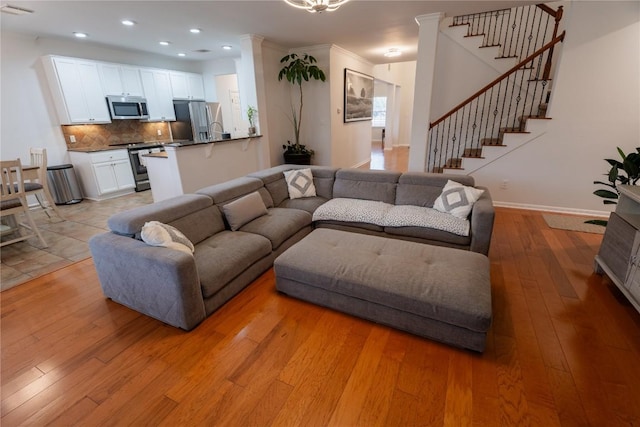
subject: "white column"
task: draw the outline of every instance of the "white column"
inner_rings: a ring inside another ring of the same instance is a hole
[[[444,17],[444,13],[432,13],[434,14],[421,15],[415,18],[419,26],[419,36],[417,57],[412,125],[408,170],[413,171],[424,171],[427,151],[431,100],[435,70],[436,52],[440,20]]]
[[[256,125],[259,134],[264,135],[260,140],[260,146],[258,151],[260,168],[267,168],[271,166],[269,147],[267,111],[264,68],[262,54],[262,43],[264,38],[260,36],[250,34],[241,37],[241,57],[237,67],[238,71],[238,81],[243,117],[246,121],[248,127],[248,120],[246,114],[247,107],[252,106],[258,110],[258,119]]]

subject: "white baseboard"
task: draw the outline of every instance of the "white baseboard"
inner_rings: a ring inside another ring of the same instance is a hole
[[[568,214],[607,218],[610,216],[610,212],[606,211],[600,211],[568,208],[564,207],[557,207],[540,205],[536,205],[516,203],[493,201],[494,206],[499,207],[518,209],[559,213]]]

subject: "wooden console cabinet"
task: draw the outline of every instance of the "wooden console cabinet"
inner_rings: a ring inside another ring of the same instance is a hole
[[[640,313],[640,186],[619,186],[620,196],[615,212],[611,214],[598,255],[595,258],[595,271],[599,274],[605,273],[631,302]]]

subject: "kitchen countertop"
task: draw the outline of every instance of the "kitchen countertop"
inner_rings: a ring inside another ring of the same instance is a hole
[[[262,137],[262,135],[256,135],[252,136],[246,136],[227,139],[221,139],[209,142],[179,141],[166,141],[160,142],[152,141],[148,142],[149,145],[154,144],[159,144],[170,147],[185,147],[197,145],[215,144],[239,141]],[[67,151],[90,153],[96,152],[117,150],[126,149],[129,147],[126,145],[106,146],[94,148],[89,147],[71,148],[67,148]]]

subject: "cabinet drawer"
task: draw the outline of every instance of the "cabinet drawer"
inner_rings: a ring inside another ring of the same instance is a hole
[[[91,153],[90,154],[91,163],[95,164],[96,163],[106,162],[118,160],[128,160],[128,150],[112,150],[110,151],[105,151],[101,152]]]

